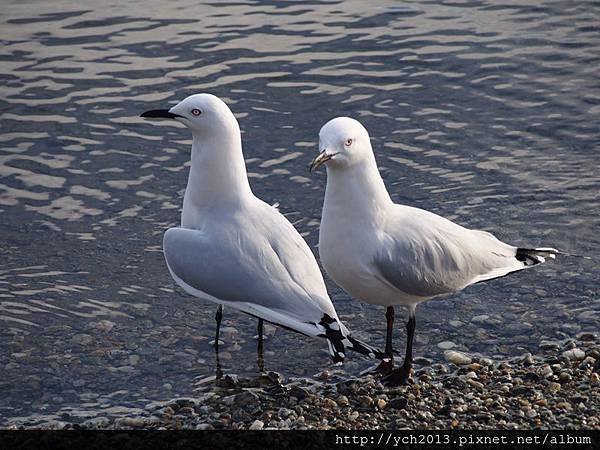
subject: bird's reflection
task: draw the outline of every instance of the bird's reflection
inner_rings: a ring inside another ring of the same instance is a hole
[[[264,320],[259,318],[257,328],[257,334],[255,337],[257,340],[257,360],[258,374],[261,375],[265,373],[264,343]],[[215,337],[214,345],[213,345],[215,357],[215,380],[218,381],[222,379],[224,375],[219,355],[219,336],[218,331],[219,327],[217,325],[217,333]],[[220,322],[217,318],[218,324]]]

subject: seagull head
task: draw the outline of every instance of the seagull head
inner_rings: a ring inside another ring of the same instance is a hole
[[[372,155],[372,150],[368,133],[361,123],[354,119],[347,117],[337,117],[326,123],[321,129],[319,133],[319,153],[310,166],[310,172],[324,164],[328,167],[335,168],[343,168],[348,167],[360,161],[371,153]]]
[[[141,117],[153,119],[158,118],[170,119],[175,120],[183,124],[191,130],[194,136],[203,137],[217,133],[223,133],[223,131],[231,130],[239,132],[239,127],[234,115],[224,101],[214,95],[206,93],[200,93],[188,97],[169,109],[159,109],[147,111],[141,114]]]

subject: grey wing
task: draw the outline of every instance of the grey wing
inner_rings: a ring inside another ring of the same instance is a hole
[[[432,213],[414,208],[397,208],[396,215],[385,228],[384,245],[375,258],[375,265],[382,277],[400,291],[413,296],[428,298],[457,291],[475,282],[502,276],[512,271],[519,270],[524,266],[515,258],[516,248],[500,241],[488,232],[474,230],[470,230]]]
[[[294,318],[303,321],[320,321],[322,314],[319,308],[299,285],[293,281],[273,249],[263,236],[255,236],[251,239],[246,239],[243,235],[229,234],[225,232],[209,235],[202,231],[182,228],[171,228],[164,235],[164,252],[167,263],[172,273],[186,285],[224,302],[239,303],[250,303]]]
[[[279,211],[264,202],[263,207],[268,207],[268,211],[263,211],[262,217],[266,219],[263,225],[263,231],[277,255],[279,260],[294,283],[301,287],[313,301],[317,303],[322,311],[333,318],[337,318],[337,314],[328,294],[322,274],[314,255],[304,239],[293,226]]]

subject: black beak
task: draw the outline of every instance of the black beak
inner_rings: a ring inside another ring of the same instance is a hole
[[[160,109],[156,110],[153,110],[147,111],[141,114],[140,117],[147,118],[159,118],[174,119],[182,116],[169,112],[169,110],[165,109]]]

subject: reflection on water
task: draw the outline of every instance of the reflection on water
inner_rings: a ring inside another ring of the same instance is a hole
[[[545,2],[531,6],[490,1],[369,3],[208,2],[202,5],[188,1],[131,3],[105,8],[94,2],[11,2],[0,11],[3,71],[0,92],[0,201],[2,248],[0,267],[0,369],[0,423],[36,412],[38,420],[59,415],[121,414],[148,401],[194,393],[195,382],[215,374],[211,347],[214,307],[192,299],[174,287],[161,258],[162,231],[178,223],[189,158],[190,136],[176,124],[142,122],[140,111],[167,106],[192,93],[209,91],[226,99],[240,120],[251,185],[259,196],[279,206],[314,247],[316,240],[325,180],[323,172],[309,178],[306,168],[315,153],[319,127],[336,114],[358,117],[370,131],[384,178],[396,201],[429,209],[469,226],[486,229],[513,243],[554,246],[578,254],[597,256],[600,249],[597,152],[600,136],[596,118],[600,112],[598,2]],[[599,328],[596,259],[561,258],[558,262],[421,306],[416,353],[439,361],[441,341],[452,341],[457,348],[494,357],[535,351],[541,339],[559,339]],[[269,327],[265,347],[266,368],[294,376],[311,376],[329,364],[323,344]],[[246,374],[257,372],[253,320],[226,309],[220,357],[224,372]],[[332,284],[328,285],[341,316],[362,339],[382,345],[383,311],[354,301]],[[352,357],[345,369],[355,374],[369,363]]]

